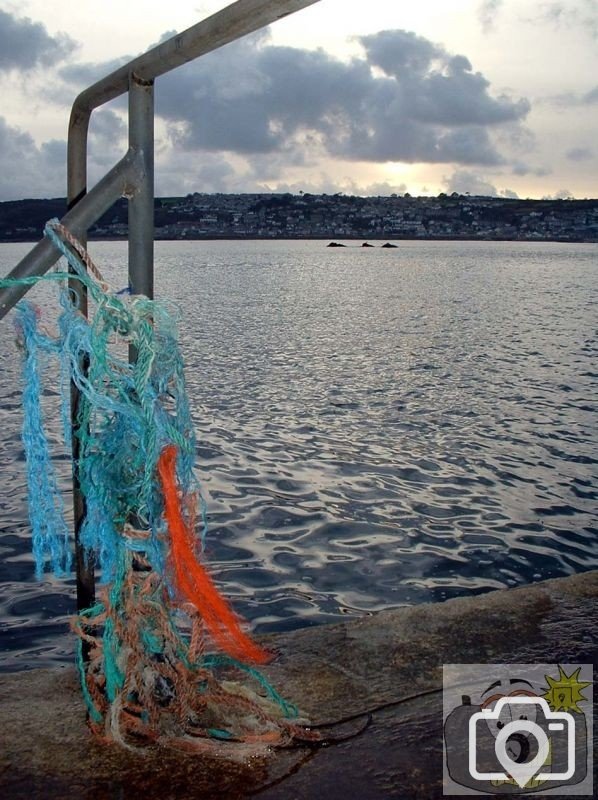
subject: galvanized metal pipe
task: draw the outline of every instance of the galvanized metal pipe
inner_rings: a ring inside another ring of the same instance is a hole
[[[81,530],[87,514],[86,499],[81,487],[80,473],[79,469],[81,432],[80,424],[83,396],[75,382],[71,379],[70,388],[71,441],[72,453],[72,488],[73,522],[75,546],[76,586],[77,607],[78,611],[91,607],[95,601],[95,552],[87,552],[81,541]],[[69,209],[77,208],[87,195],[87,149],[90,112],[79,112],[74,106],[70,115],[67,145],[67,200]],[[77,281],[69,280],[69,286],[74,302],[84,316],[88,317],[88,305],[87,288]],[[78,367],[82,375],[87,375],[90,367],[88,357],[82,356]],[[90,647],[89,643],[84,640],[82,644],[84,661],[88,662]],[[79,237],[82,244],[87,245],[88,225]]]
[[[69,124],[67,157],[68,167],[68,190],[69,204],[75,204],[86,192],[86,167],[88,131],[92,110],[125,93],[129,87],[129,77],[133,72],[140,80],[151,81],[177,67],[300,10],[314,4],[320,0],[238,0],[229,6],[150,50],[97,82],[79,94],[72,107]]]
[[[143,156],[139,151],[129,150],[125,157],[87,194],[83,193],[63,218],[62,223],[84,243],[88,228],[123,195],[133,197],[144,179],[145,167]],[[72,381],[70,398],[71,412],[73,471],[73,504],[74,518],[77,606],[79,610],[93,605],[95,594],[94,555],[86,553],[80,541],[80,531],[86,512],[85,498],[81,490],[78,467],[79,459],[79,441],[78,432],[81,397],[80,392]],[[9,278],[21,278],[43,275],[60,258],[60,253],[48,239],[42,239],[10,273]],[[25,293],[29,287],[19,285],[0,290],[0,319],[4,316]],[[87,314],[87,293],[79,281],[71,280],[69,286],[81,313]],[[89,365],[83,361],[80,367],[85,373]],[[84,654],[87,658],[87,647],[84,643]]]
[[[71,379],[70,390],[71,440],[72,456],[73,520],[75,547],[76,589],[77,611],[91,607],[95,601],[95,564],[96,554],[87,550],[81,542],[81,532],[84,521],[87,515],[87,508],[86,499],[81,487],[80,470],[80,416],[81,404],[85,402],[82,393]],[[79,367],[82,374],[87,376],[90,364],[88,356],[82,356]],[[87,641],[82,641],[84,661],[88,661],[90,646]],[[82,297],[87,307],[87,294],[85,288],[80,286]]]
[[[86,195],[63,218],[61,222],[79,238],[83,238],[89,226],[111,207],[117,199],[124,195],[129,196],[134,194],[137,186],[142,180],[144,172],[144,165],[139,153],[131,151]],[[22,278],[40,276],[47,272],[59,258],[60,254],[47,239],[43,239],[23,258],[9,274],[7,278]],[[28,286],[12,286],[0,290],[0,319],[4,317],[8,312],[28,290]]]
[[[67,196],[69,209],[75,205],[86,193],[87,187],[87,146],[88,134],[91,112],[77,110],[74,104],[70,114],[67,142]]]
[[[129,84],[129,76],[132,71],[141,79],[149,81],[179,66],[272,23],[290,14],[314,4],[320,0],[238,0],[229,6],[153,48],[83,91],[77,98],[73,107],[73,113],[89,111],[126,92]]]
[[[154,48],[85,90],[75,99],[70,116],[67,155],[68,211],[62,222],[85,244],[88,228],[123,194],[129,195],[129,280],[132,291],[153,298],[153,253],[154,203],[153,82],[156,77],[303,8],[314,4],[320,0],[238,0],[230,6]],[[92,110],[129,90],[129,153],[91,192],[87,195],[87,137]],[[85,498],[81,492],[78,471],[79,447],[77,433],[81,395],[73,383],[71,387],[71,417],[73,429],[73,493],[77,572],[77,606],[81,609],[92,605],[95,593],[94,564],[83,551],[79,538],[80,527],[85,515]],[[12,271],[10,278],[43,274],[59,257],[49,241],[43,240]],[[27,290],[25,286],[0,291],[0,320]],[[79,282],[71,281],[72,289],[76,294],[79,309],[87,315],[87,294]]]
[[[129,146],[132,152],[136,153],[143,166],[143,174],[134,195],[130,197],[128,205],[128,259],[129,285],[133,294],[143,294],[152,300],[153,291],[154,265],[153,261],[154,247],[154,96],[153,81],[144,81],[132,72],[130,77],[129,94]]]

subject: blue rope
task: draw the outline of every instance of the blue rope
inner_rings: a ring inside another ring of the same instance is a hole
[[[64,520],[63,505],[49,451],[49,445],[44,425],[41,404],[41,356],[54,348],[37,330],[37,316],[34,307],[29,304],[19,304],[17,322],[23,340],[25,355],[23,368],[24,374],[24,390],[23,397],[24,415],[22,435],[26,458],[27,481],[30,501],[29,508],[36,578],[40,581],[48,560],[55,575],[62,576],[69,572],[72,560],[68,528]]]
[[[71,265],[77,279],[86,286],[95,306],[92,320],[87,320],[71,301],[67,285],[62,287],[57,336],[39,332],[35,307],[24,301],[17,305],[18,324],[23,347],[24,403],[23,440],[26,454],[33,546],[38,580],[48,565],[58,576],[70,571],[72,558],[64,511],[50,455],[41,404],[43,366],[48,357],[59,358],[62,394],[61,416],[67,443],[71,432],[70,383],[72,379],[81,394],[77,417],[78,457],[77,470],[87,509],[79,532],[84,551],[95,554],[105,585],[102,602],[78,614],[79,635],[91,643],[94,662],[84,663],[82,639],[77,646],[77,666],[91,722],[121,725],[101,706],[134,700],[151,704],[160,701],[153,696],[156,666],[182,662],[193,678],[201,669],[233,668],[252,678],[286,718],[297,718],[297,708],[284,700],[260,672],[226,655],[207,655],[196,661],[179,620],[181,606],[167,569],[170,539],[166,536],[162,490],[158,480],[157,460],[166,444],[177,445],[176,479],[182,495],[199,497],[204,541],[207,529],[207,509],[193,470],[196,446],[177,332],[178,315],[170,306],[127,291],[112,292],[86,272],[78,254],[61,239],[50,220],[44,232]],[[57,272],[39,278],[0,282],[0,286],[70,278],[69,273]],[[235,738],[228,730],[216,726],[205,731],[216,740]],[[132,346],[137,354],[134,364],[114,344]],[[145,710],[140,717],[150,724]],[[92,698],[90,685],[98,692]]]
[[[44,430],[39,399],[41,388],[39,355],[51,354],[60,358],[62,397],[61,414],[66,443],[71,445],[70,380],[74,381],[82,396],[79,412],[79,478],[87,509],[80,534],[85,551],[97,553],[102,582],[113,580],[120,546],[139,549],[139,543],[118,534],[125,522],[135,519],[152,533],[145,547],[152,569],[163,575],[165,564],[162,497],[157,483],[156,466],[161,449],[172,441],[178,448],[177,478],[184,494],[195,493],[199,498],[202,524],[200,535],[204,547],[207,528],[207,509],[193,470],[196,443],[187,396],[177,330],[178,315],[166,304],[125,293],[107,293],[88,275],[78,256],[54,231],[55,219],[46,224],[45,233],[75,271],[75,277],[85,285],[97,306],[92,322],[85,319],[73,305],[67,288],[62,289],[58,336],[54,339],[37,331],[35,310],[25,300],[18,305],[25,351],[24,376],[26,385],[24,441],[27,453],[36,574],[41,575],[44,559],[49,556],[54,573],[61,575],[70,567],[70,550],[65,554],[68,535]],[[130,364],[111,347],[114,339],[129,341],[137,351],[136,364]],[[57,272],[33,280],[68,278],[69,273]],[[32,283],[32,278],[17,282]]]

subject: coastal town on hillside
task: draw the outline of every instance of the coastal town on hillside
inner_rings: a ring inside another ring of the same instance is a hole
[[[408,194],[370,197],[335,194],[209,194],[196,192],[183,197],[156,198],[155,203],[155,239],[275,238],[419,239],[510,240],[584,242],[598,242],[598,199],[582,200],[565,199],[535,200],[474,196],[442,193],[435,197],[413,197]],[[0,241],[26,241],[40,238],[47,219],[65,214],[65,199],[12,201],[0,203]],[[118,239],[127,237],[127,202],[123,199],[110,209],[90,231],[90,239]]]

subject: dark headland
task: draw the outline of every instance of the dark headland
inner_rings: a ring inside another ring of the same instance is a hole
[[[155,238],[169,240],[266,238],[271,239],[359,239],[364,240],[435,239],[598,242],[598,199],[580,200],[530,200],[442,194],[437,197],[390,196],[366,197],[344,195],[284,194],[194,194],[183,197],[156,198],[155,203]],[[53,217],[62,217],[66,210],[66,200],[59,198],[0,202],[0,242],[34,241],[40,238],[46,221]],[[127,238],[127,203],[123,198],[91,230],[89,237],[99,239]]]

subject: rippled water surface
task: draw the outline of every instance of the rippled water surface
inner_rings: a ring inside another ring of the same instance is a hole
[[[198,440],[197,467],[208,504],[210,528],[208,555],[214,574],[239,611],[260,631],[284,630],[382,609],[486,591],[598,567],[597,487],[598,246],[518,243],[401,243],[399,249],[327,249],[324,242],[158,242],[156,294],[182,305],[181,337]],[[73,608],[73,581],[35,583],[29,545],[22,448],[19,367],[10,318],[2,323],[1,360],[0,623],[3,627],[0,669],[21,669],[69,659],[73,646],[65,624]],[[113,284],[125,285],[126,244],[98,242],[91,250]],[[69,466],[61,448],[55,384],[50,380],[46,398],[64,491],[68,492]],[[0,275],[29,249],[29,245],[0,245]],[[56,315],[52,289],[37,287],[33,292],[50,326]]]

